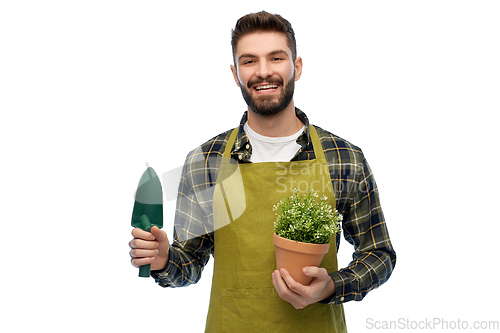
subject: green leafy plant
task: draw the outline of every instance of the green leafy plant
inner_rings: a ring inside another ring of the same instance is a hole
[[[320,198],[318,194],[310,189],[304,195],[299,195],[297,189],[294,189],[292,195],[283,199],[272,208],[278,214],[277,219],[274,224],[276,234],[281,237],[300,242],[323,244],[329,243],[331,236],[341,233],[340,221],[342,221],[342,216],[337,210],[333,210],[330,204],[326,201],[327,197],[324,196]]]

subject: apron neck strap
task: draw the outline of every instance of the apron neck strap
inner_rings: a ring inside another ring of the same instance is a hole
[[[232,147],[233,146],[237,135],[239,131],[239,127],[235,127],[237,128],[234,128],[227,142],[223,156],[225,158],[230,158]]]
[[[309,125],[309,134],[312,142],[315,155],[317,160],[319,160],[326,163],[326,160],[319,137],[316,130],[313,125]]]

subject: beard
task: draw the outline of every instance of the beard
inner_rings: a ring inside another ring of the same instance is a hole
[[[294,79],[295,75],[292,75],[292,78],[287,83],[285,87],[281,92],[277,99],[275,96],[264,95],[253,98],[250,92],[252,86],[264,82],[264,81],[271,84],[278,84],[283,88],[283,81],[281,78],[274,80],[267,80],[249,81],[246,88],[244,85],[240,84],[240,88],[244,99],[250,109],[258,115],[267,116],[275,115],[285,109],[290,103],[293,97],[294,91]]]

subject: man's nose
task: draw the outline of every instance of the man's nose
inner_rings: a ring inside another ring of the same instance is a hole
[[[261,61],[260,60],[259,65],[256,75],[263,78],[266,78],[272,75],[272,68],[268,62],[266,61]]]

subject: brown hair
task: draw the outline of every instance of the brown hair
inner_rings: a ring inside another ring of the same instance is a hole
[[[238,20],[234,29],[232,29],[232,37],[231,42],[232,46],[233,58],[235,61],[235,56],[236,46],[240,38],[248,34],[256,32],[279,32],[285,34],[287,38],[287,43],[292,53],[292,60],[295,61],[296,57],[296,43],[294,31],[290,23],[285,19],[279,15],[262,11],[260,12],[248,14],[242,17]]]

